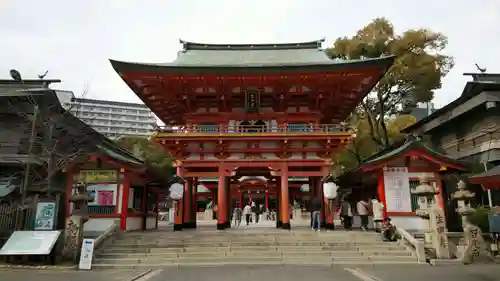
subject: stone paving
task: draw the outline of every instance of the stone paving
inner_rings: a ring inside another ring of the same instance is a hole
[[[152,281],[168,281],[172,280],[179,281],[201,280],[206,281],[228,281],[232,280],[245,281],[255,280],[264,281],[302,281],[306,280],[323,281],[396,281],[404,280],[407,281],[440,281],[444,280],[465,281],[475,280],[480,281],[496,281],[500,280],[500,269],[498,265],[460,266],[452,266],[432,267],[428,265],[419,265],[417,266],[383,266],[359,268],[360,267],[338,267],[330,268],[310,266],[282,266],[278,267],[268,266],[246,266],[202,268],[174,268],[166,270],[150,279]]]
[[[128,270],[110,270],[72,271],[21,269],[4,269],[0,271],[0,280],[21,281],[36,279],[38,281],[89,281],[129,281],[145,273],[144,277],[138,279],[135,281],[190,281],[194,280],[213,281],[230,281],[234,280],[243,281],[257,280],[262,281],[302,281],[306,280],[325,281],[397,281],[403,280],[408,281],[440,281],[444,280],[463,281],[500,281],[500,265],[473,265],[465,266],[461,265],[445,266],[414,265],[404,266],[396,265],[378,266],[338,266],[333,268],[317,266],[232,266],[210,267],[189,267],[169,268],[152,271]]]
[[[25,281],[29,280],[44,281],[118,281],[128,281],[145,272],[145,270],[100,270],[85,271],[69,270],[45,269],[0,269],[0,280],[11,281]]]

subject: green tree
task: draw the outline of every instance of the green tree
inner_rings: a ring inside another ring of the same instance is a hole
[[[355,129],[356,137],[352,143],[347,148],[337,155],[337,160],[338,166],[345,170],[349,170],[361,164],[367,158],[378,152],[381,149],[377,142],[372,138],[371,127],[367,119],[354,112],[349,119],[350,126]],[[403,129],[415,123],[416,121],[415,117],[410,115],[397,115],[399,116],[386,120],[384,123],[387,129],[387,133],[390,145],[401,142],[405,140],[406,135],[400,132]]]
[[[115,141],[119,146],[133,153],[137,157],[141,159],[146,162],[146,164],[161,168],[169,171],[173,171],[172,165],[172,161],[169,155],[163,147],[159,144],[155,142],[143,137],[126,136],[120,138]]]
[[[356,59],[377,58],[395,55],[396,59],[394,64],[388,72],[368,96],[361,104],[361,117],[366,119],[370,128],[370,136],[375,143],[383,149],[390,145],[390,135],[386,125],[388,117],[401,112],[405,109],[415,106],[417,102],[427,102],[432,100],[436,89],[440,88],[442,79],[454,65],[453,58],[442,54],[443,49],[447,46],[447,37],[440,33],[425,28],[405,30],[402,34],[395,34],[393,25],[386,18],[377,18],[361,29],[353,37],[342,37],[337,39],[332,48],[327,49],[327,53],[331,58],[348,59]]]

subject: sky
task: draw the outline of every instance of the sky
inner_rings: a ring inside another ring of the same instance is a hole
[[[265,43],[298,42],[327,38],[324,47],[328,47],[337,37],[354,35],[357,31],[376,17],[387,17],[394,25],[397,32],[412,28],[428,28],[448,35],[449,43],[445,53],[454,57],[456,65],[444,80],[442,89],[436,93],[434,103],[439,108],[458,97],[469,78],[463,76],[463,72],[476,72],[475,63],[493,73],[500,73],[500,0],[478,0],[473,2],[462,0],[422,0],[418,1],[398,0],[352,0],[348,1],[306,0],[150,0],[90,0],[78,1],[56,0],[17,0],[13,1],[0,1],[0,78],[9,78],[9,70],[14,68],[20,71],[24,79],[34,78],[48,70],[47,79],[62,79],[62,83],[52,87],[63,90],[71,90],[78,96],[87,88],[86,97],[131,102],[140,101],[112,69],[108,59],[157,63],[173,61],[181,47],[178,39],[208,43]]]

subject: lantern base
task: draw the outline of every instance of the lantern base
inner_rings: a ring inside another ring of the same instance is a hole
[[[183,224],[183,228],[188,229],[195,229],[196,227],[196,223],[194,222],[186,222]]]
[[[287,230],[291,230],[291,226],[290,223],[282,223],[282,224],[281,228]]]
[[[173,226],[173,230],[176,231],[181,231],[183,228],[183,224],[174,224]]]
[[[217,223],[217,230],[224,230],[228,228],[229,228],[229,222],[223,222],[221,223]]]
[[[335,228],[333,223],[325,223],[324,226],[325,229],[328,230],[334,230]]]

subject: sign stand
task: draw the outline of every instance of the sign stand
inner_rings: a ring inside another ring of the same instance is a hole
[[[80,253],[80,259],[78,268],[81,270],[91,270],[92,266],[93,255],[95,244],[95,239],[83,239],[83,240]]]

